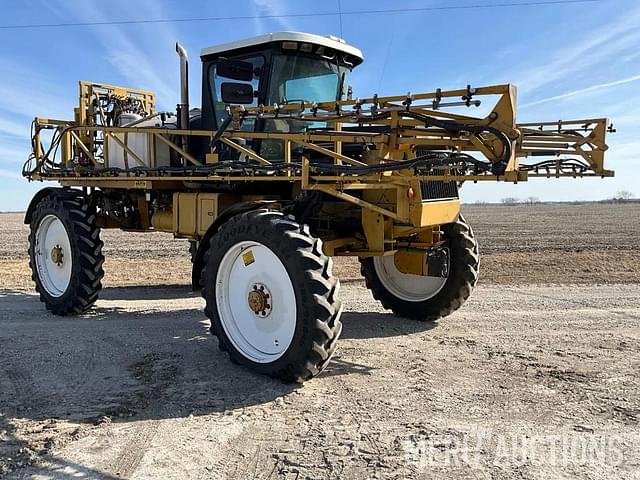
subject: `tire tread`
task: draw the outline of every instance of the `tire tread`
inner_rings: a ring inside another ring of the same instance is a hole
[[[448,316],[460,308],[470,296],[477,283],[479,276],[479,254],[478,245],[470,226],[461,215],[456,222],[442,227],[451,246],[452,255],[456,255],[456,265],[450,273],[450,278],[440,292],[433,298],[425,301],[412,303],[399,299],[384,288],[377,275],[372,258],[360,259],[361,267],[361,273],[364,278],[366,287],[370,290],[373,296],[385,309],[390,310],[402,317],[422,321],[433,321]]]
[[[212,238],[204,256],[204,267],[201,278],[205,279],[202,294],[205,300],[205,313],[211,320],[211,333],[218,338],[219,349],[228,353],[234,363],[247,366],[284,381],[301,383],[317,375],[327,366],[334,352],[342,327],[340,320],[342,309],[341,303],[338,299],[339,281],[332,274],[331,259],[323,254],[321,241],[311,235],[307,226],[301,224],[277,211],[260,209],[246,212],[236,215],[223,224]],[[290,347],[285,356],[294,359],[276,367],[280,359],[273,362],[275,368],[268,368],[267,364],[257,365],[240,354],[230,342],[219,320],[215,303],[215,273],[207,271],[214,268],[211,264],[211,254],[219,247],[220,239],[233,234],[234,228],[241,225],[258,238],[276,237],[281,242],[285,244],[289,261],[297,265],[296,271],[302,273],[293,282],[297,291],[303,290],[303,297],[312,299],[313,303],[308,309],[315,316],[309,323],[311,330],[309,341]],[[291,347],[300,350],[290,355]]]
[[[91,308],[97,300],[102,286],[101,281],[104,276],[104,256],[102,252],[103,243],[100,239],[100,230],[96,223],[96,214],[83,195],[71,196],[65,194],[51,194],[40,200],[33,212],[29,236],[29,264],[37,293],[47,309],[54,314],[62,316],[82,314]],[[35,256],[35,238],[39,222],[45,215],[54,213],[65,225],[72,244],[73,261],[78,264],[79,268],[74,270],[67,291],[60,297],[53,297],[46,292],[39,278]]]

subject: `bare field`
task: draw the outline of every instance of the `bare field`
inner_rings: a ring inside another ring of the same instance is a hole
[[[161,234],[102,233],[107,257],[104,295],[91,312],[77,319],[50,316],[33,293],[26,264],[26,228],[17,214],[0,216],[0,476],[12,479],[186,479],[228,479],[495,478],[538,478],[640,479],[640,205],[465,206],[463,211],[479,238],[482,253],[481,282],[466,305],[448,318],[436,323],[410,322],[385,312],[362,285],[355,262],[338,258],[336,272],[343,280],[344,328],[336,356],[323,374],[299,388],[262,377],[231,364],[210,335],[201,297],[189,290],[190,266],[186,243]]]
[[[463,213],[474,229],[480,245],[481,257],[481,282],[487,284],[545,284],[640,283],[640,204],[592,204],[561,205],[507,206],[488,205],[478,206],[464,205]],[[134,233],[106,230],[101,233],[105,246],[105,286],[189,284],[191,276],[187,241],[173,239],[170,234],[154,233]],[[0,214],[0,267],[3,273],[0,279],[0,288],[30,288],[31,282],[27,261],[27,245],[28,227],[22,224],[22,214]],[[337,258],[335,273],[342,279],[360,278],[358,262],[352,258]]]

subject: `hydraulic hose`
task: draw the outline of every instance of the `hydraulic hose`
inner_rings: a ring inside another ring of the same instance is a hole
[[[445,130],[452,133],[458,133],[462,131],[467,131],[474,134],[479,134],[485,132],[489,133],[496,137],[503,145],[503,150],[500,159],[491,165],[491,171],[496,175],[503,175],[512,154],[512,147],[511,142],[505,133],[496,128],[489,126],[473,125],[460,123],[447,120],[440,120],[424,115],[409,111],[400,113],[405,117],[416,119],[424,122],[426,127],[434,126]]]

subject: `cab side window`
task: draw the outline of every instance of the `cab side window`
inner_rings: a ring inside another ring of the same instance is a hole
[[[214,104],[214,108],[217,124],[220,125],[227,115],[225,109],[226,105],[221,101],[221,84],[225,82],[235,82],[236,80],[229,79],[218,75],[216,71],[217,64],[215,62],[210,68],[210,74],[209,76]],[[254,73],[251,82],[242,82],[245,83],[250,83],[255,91],[259,90],[260,77],[258,75],[264,65],[265,61],[264,56],[260,55],[246,58],[235,58],[253,64],[254,68]],[[241,130],[249,131],[253,131],[255,127],[255,118],[244,120]],[[259,100],[255,97],[253,103],[249,106],[257,106]]]

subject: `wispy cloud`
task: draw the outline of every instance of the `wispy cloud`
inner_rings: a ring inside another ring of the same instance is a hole
[[[29,135],[29,122],[25,122],[24,120],[17,120],[14,118],[4,116],[0,116],[0,133],[2,134],[20,138],[28,139]]]
[[[32,71],[23,64],[19,64],[8,59],[4,59],[0,64],[0,76],[2,80],[0,87],[0,111],[9,112],[16,115],[32,118],[37,115],[58,118],[65,118],[69,116],[73,106],[60,93],[60,87],[47,80],[38,72]]]
[[[6,145],[0,136],[0,164],[6,164],[8,163],[13,164],[17,161],[23,161],[26,159],[30,152],[29,142],[25,142],[20,146],[15,146],[10,144]]]
[[[21,168],[30,153],[29,127],[20,123],[14,123],[0,117],[0,177],[11,178],[21,178]]]
[[[544,55],[537,60],[527,55],[527,63],[523,68],[512,67],[502,75],[515,81],[521,92],[532,92],[548,85],[567,79],[573,79],[599,65],[605,64],[609,65],[618,58],[622,59],[636,52],[640,43],[640,6],[633,8],[627,8],[616,18],[612,21],[595,28],[583,28],[584,33],[569,44],[559,47],[551,46],[541,49]]]
[[[610,82],[593,85],[588,87],[571,91],[561,94],[541,99],[531,102],[519,105],[519,108],[524,108],[549,102],[558,100],[562,100],[567,98],[587,94],[596,91],[633,82],[640,80],[640,75],[636,75],[626,78]]]
[[[21,172],[16,170],[17,171],[10,170],[0,169],[0,177],[3,178],[18,179],[22,179]]]
[[[174,48],[174,44],[179,38],[172,26],[165,25],[161,28],[110,25],[91,27],[89,31],[93,35],[102,51],[103,58],[128,82],[127,86],[151,90],[156,93],[157,101],[161,108],[171,108],[177,103],[178,87],[178,74],[172,75],[166,72],[177,72]],[[66,10],[58,13],[68,20],[70,16],[76,21],[106,21],[111,20],[105,14],[105,10],[99,8],[96,3],[83,1],[70,4]],[[146,0],[137,0],[135,4],[137,14],[143,18],[163,18],[167,16],[163,11],[162,1]],[[132,3],[124,0],[117,0],[110,3],[108,12],[127,12]]]
[[[252,0],[254,7],[254,15],[265,15],[274,16],[286,14],[286,3],[279,0]],[[270,18],[269,21],[274,22],[279,25],[279,29],[284,30],[294,30],[293,25],[288,18]],[[254,25],[255,33],[258,34],[269,33],[267,26],[267,22],[264,19],[256,18],[254,20]]]

